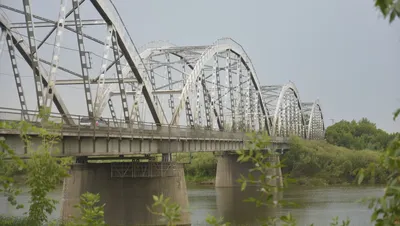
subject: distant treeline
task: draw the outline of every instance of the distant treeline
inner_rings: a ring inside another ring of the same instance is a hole
[[[295,179],[297,184],[314,185],[343,184],[353,183],[360,168],[368,167],[373,162],[378,163],[380,152],[371,150],[354,150],[343,147],[339,147],[328,143],[325,141],[320,141],[304,140],[296,137],[292,137],[290,143],[290,151],[281,157],[285,166],[282,171],[290,177]],[[203,153],[193,153],[191,164],[185,165],[185,173],[187,181],[192,182],[199,182],[210,183],[216,176],[217,158],[211,153],[205,152]],[[377,168],[374,178],[366,178],[364,183],[383,183],[387,173]],[[188,156],[181,155],[180,160],[188,160]]]
[[[339,146],[357,150],[369,149],[370,150],[384,150],[396,136],[396,133],[392,133],[390,134],[383,130],[376,127],[376,125],[365,118],[363,118],[357,122],[353,119],[351,122],[343,120],[334,124],[326,129],[326,140],[330,143]]]

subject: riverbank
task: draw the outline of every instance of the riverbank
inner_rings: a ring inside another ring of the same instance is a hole
[[[353,150],[332,145],[324,141],[320,141],[304,140],[296,138],[291,138],[290,149],[282,158],[282,161],[285,166],[282,171],[285,175],[293,179],[295,184],[308,186],[346,185],[355,183],[356,176],[359,169],[368,167],[372,163],[378,163],[380,155],[380,151],[362,150]],[[211,153],[193,153],[191,164],[185,165],[185,174],[187,183],[204,184],[213,184],[215,180],[217,161],[216,157]],[[365,183],[374,184],[381,184],[385,182],[386,173],[377,167],[374,177],[366,176]]]

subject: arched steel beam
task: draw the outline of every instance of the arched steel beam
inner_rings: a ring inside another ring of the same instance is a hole
[[[142,47],[139,48],[142,52],[136,57],[139,58],[139,55],[141,59],[146,60],[156,51],[159,50],[167,50],[168,48],[172,48],[177,47],[176,45],[169,43],[171,42],[161,41],[158,41],[154,42],[150,42]],[[105,91],[102,94],[101,100],[108,100],[110,95],[113,91],[117,89],[118,88],[114,85],[108,85],[108,87],[105,87]],[[184,57],[184,56],[177,53],[171,53],[173,52],[169,53],[183,60],[184,64],[188,66],[189,68],[193,70],[194,66],[190,62],[189,60]],[[124,77],[127,77],[130,72],[131,72],[130,68],[127,66],[123,68],[123,71]],[[215,108],[213,111],[219,123],[220,119]],[[210,102],[211,102],[211,97],[208,91],[207,90],[206,95]],[[104,109],[104,107],[100,107],[100,115]],[[205,83],[202,83],[204,90]],[[104,106],[106,105],[102,103],[98,103]],[[104,101],[100,101],[104,103],[106,102]],[[166,117],[164,114],[164,118],[166,119]],[[218,125],[221,126],[220,122]]]
[[[309,139],[311,134],[310,134],[311,132],[312,122],[315,116],[315,110],[318,110],[320,114],[321,118],[322,127],[322,131],[320,132],[324,133],[325,129],[324,121],[323,116],[322,110],[318,98],[313,104],[311,110],[309,119],[307,133],[307,137],[305,138]]]
[[[157,41],[159,42],[151,42],[146,45],[150,48],[145,49],[140,53],[140,57],[143,59],[147,60],[150,55],[156,50],[159,49],[166,49],[172,47],[172,48],[177,46],[172,44],[168,42]],[[169,53],[183,60],[184,64],[190,68],[192,70],[194,69],[194,65],[190,63],[190,61],[184,57],[184,56],[177,53]],[[205,85],[205,81],[202,81],[202,86],[206,96],[209,100],[210,103],[212,100],[211,96]],[[222,129],[221,119],[220,118],[215,107],[214,107],[213,111],[218,123],[219,129]]]
[[[152,53],[154,49],[161,48],[165,48],[169,47],[174,46],[173,44],[166,42],[159,41],[157,42],[151,42],[138,49],[143,50],[135,57],[134,62],[139,62],[141,58],[142,59],[147,59]],[[100,99],[95,103],[100,106],[98,106],[98,110],[99,109],[96,113],[97,116],[100,116],[104,110],[110,97],[112,92],[118,90],[118,87],[114,84],[107,84],[102,91],[102,93],[97,93],[97,95],[101,95]],[[129,66],[128,64],[127,66],[123,67],[122,72],[124,78],[127,78],[131,71],[133,74],[133,72]],[[164,113],[163,117],[166,121],[166,117]],[[139,86],[140,89],[143,89],[143,86]],[[146,48],[147,46],[152,48]],[[143,67],[146,65],[142,65]]]
[[[272,135],[275,135],[276,131],[276,125],[278,118],[279,110],[282,103],[282,101],[285,95],[288,90],[291,90],[297,99],[297,103],[299,108],[302,120],[302,125],[305,125],[305,122],[302,109],[302,105],[299,93],[294,83],[292,82],[290,82],[282,86],[275,109],[273,117],[272,128]],[[305,136],[305,135],[306,134],[302,135]]]
[[[142,92],[148,106],[153,119],[156,124],[161,125],[162,119],[159,107],[154,103],[152,95],[153,90],[148,80],[149,76],[146,69],[145,72],[147,73],[142,73],[138,70],[137,66],[141,60],[135,62],[135,57],[134,52],[137,52],[136,49],[131,40],[128,39],[128,35],[126,30],[122,24],[122,20],[118,18],[110,11],[112,7],[104,0],[91,0],[93,5],[100,14],[107,24],[112,24],[117,35],[118,40],[118,44],[121,50],[124,54],[126,60],[135,77],[140,84],[143,84],[142,88]]]
[[[30,56],[30,51],[26,42],[20,35],[14,32],[8,32],[11,37],[14,45],[31,68],[32,66],[32,59]],[[60,96],[57,90],[53,90],[54,94],[53,101],[56,107],[62,116],[64,121],[68,124],[70,125],[74,125],[75,123],[71,117],[68,110]],[[6,30],[10,31],[10,27],[11,23],[5,18],[3,14],[0,14],[0,27],[1,27]],[[45,74],[40,67],[36,68],[32,68],[32,70],[34,70],[41,76],[43,84],[46,86],[48,85],[48,81],[46,76],[45,75]]]
[[[235,54],[241,57],[242,61],[246,68],[246,69],[250,71],[251,80],[255,88],[258,95],[259,101],[261,105],[261,109],[265,119],[266,128],[268,128],[268,133],[271,134],[271,130],[268,123],[268,111],[265,106],[263,99],[262,99],[260,87],[256,72],[252,64],[250,59],[247,54],[244,50],[238,43],[233,40],[229,38],[224,38],[217,40],[214,44],[204,51],[199,59],[196,63],[192,71],[188,77],[186,84],[183,88],[182,93],[179,100],[179,104],[175,112],[172,117],[171,124],[175,124],[179,114],[185,105],[185,101],[189,93],[192,89],[195,82],[201,74],[201,72],[207,62],[217,53],[229,50]]]

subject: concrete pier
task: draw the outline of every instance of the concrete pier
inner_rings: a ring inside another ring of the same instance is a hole
[[[62,203],[62,211],[61,216],[65,219],[72,215],[75,216],[79,215],[79,211],[73,206],[79,203],[80,195],[86,192],[99,193],[101,197],[101,203],[105,203],[105,220],[108,225],[159,225],[163,223],[159,217],[150,213],[147,208],[153,204],[153,195],[163,194],[181,206],[183,210],[188,209],[188,198],[186,184],[184,177],[183,165],[170,162],[120,162],[116,163],[100,163],[102,164],[90,163],[76,164],[72,166],[70,172],[71,176],[64,181],[64,191]],[[181,221],[176,225],[190,225],[190,216],[188,212],[182,212]]]
[[[225,153],[218,157],[217,166],[216,178],[215,187],[237,187],[241,185],[237,181],[240,177],[241,174],[247,177],[250,169],[254,168],[254,164],[250,162],[241,163],[237,162],[238,155],[234,153]],[[276,176],[270,183],[272,186],[281,187],[283,186],[283,184],[281,168],[271,168],[267,176]],[[280,160],[278,155],[274,155],[269,157],[269,161],[274,164],[279,164]],[[253,176],[256,178],[260,175],[253,172]]]

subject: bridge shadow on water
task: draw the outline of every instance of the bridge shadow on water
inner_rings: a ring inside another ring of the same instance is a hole
[[[250,197],[259,197],[260,192],[257,192],[256,187],[247,187],[245,191],[241,191],[239,187],[215,188],[214,192],[209,187],[205,188],[198,187],[189,189],[189,201],[192,225],[207,225],[205,222],[204,216],[211,215],[218,218],[223,217],[225,222],[229,222],[233,225],[259,225],[257,220],[262,220],[275,215],[279,213],[280,208],[268,207],[256,207],[255,203],[249,202],[245,202],[244,200]],[[282,193],[276,193],[274,197],[275,200],[282,198]],[[207,213],[203,213],[204,209],[208,209]],[[209,204],[215,202],[215,205]]]

